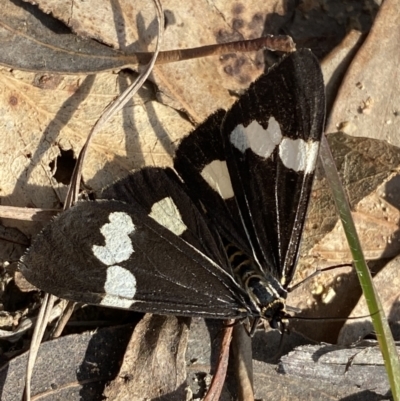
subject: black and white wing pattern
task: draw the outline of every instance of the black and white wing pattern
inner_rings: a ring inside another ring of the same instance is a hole
[[[257,260],[264,271],[274,275],[285,288],[290,281],[294,272],[318,154],[320,139],[323,130],[325,111],[324,85],[318,62],[309,50],[303,49],[289,55],[254,82],[226,114],[218,113],[211,117],[214,125],[203,126],[184,139],[178,149],[174,166],[189,186],[193,199],[199,199],[223,235]],[[213,148],[213,152],[207,152],[208,145]]]
[[[19,266],[25,277],[32,283],[43,290],[61,297],[81,302],[154,313],[221,318],[245,316],[252,311],[247,310],[247,295],[234,280],[225,259],[221,258],[222,254],[202,215],[188,197],[172,170],[149,168],[135,173],[99,194],[103,198],[118,196],[129,203],[107,199],[101,199],[91,202],[81,202],[61,214],[38,235],[28,252],[21,260]]]
[[[302,50],[284,57],[282,61],[253,83],[227,113],[221,111],[214,114],[179,144],[174,160],[174,166],[179,176],[171,169],[145,168],[104,190],[95,201],[81,202],[58,216],[39,234],[19,264],[19,269],[32,284],[60,297],[82,302],[155,313],[216,318],[266,318],[273,326],[285,317],[285,291],[294,271],[323,127],[325,107],[322,75],[317,61],[310,51]]]

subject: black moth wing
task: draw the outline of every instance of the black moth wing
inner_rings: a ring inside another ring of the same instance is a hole
[[[169,227],[172,232],[174,227],[183,223],[186,227],[183,232],[173,232],[210,258],[229,273],[232,274],[231,268],[226,258],[224,249],[217,232],[211,232],[212,229],[205,216],[187,194],[187,190],[182,182],[173,170],[169,168],[146,167],[135,172],[94,194],[94,199],[115,199],[130,204],[137,202],[146,214],[157,218],[155,214],[159,215],[158,222],[165,227]]]
[[[227,157],[227,163],[241,216],[244,225],[255,255],[261,266],[281,281],[284,288],[288,285],[294,273],[313,180],[325,116],[325,100],[323,78],[318,61],[309,50],[304,49],[293,53],[285,58],[278,66],[259,78],[232,107],[225,116],[222,128],[222,134]]]
[[[100,196],[119,196],[123,199],[129,200],[129,204],[113,200],[101,200],[90,202],[82,202],[62,213],[37,236],[31,247],[18,266],[28,281],[45,291],[67,299],[81,302],[154,313],[215,318],[237,318],[258,313],[249,309],[247,295],[233,279],[216,242],[207,227],[207,223],[191,202],[187,203],[188,198],[174,173],[170,170],[148,168],[140,171],[104,191]],[[202,244],[204,253],[198,250],[191,242]],[[218,259],[217,264],[210,257]],[[185,218],[180,215],[183,209]]]
[[[208,118],[180,142],[174,158],[174,167],[187,186],[193,201],[201,208],[205,208],[209,218],[223,237],[251,256],[251,247],[247,239],[239,214],[236,201],[233,195],[231,182],[226,164],[226,155],[221,135],[221,127],[226,111],[218,110]]]
[[[190,188],[193,197],[199,197],[205,208],[223,235],[228,232],[227,238],[246,252],[250,248],[254,259],[258,261],[262,269],[277,278],[286,289],[292,277],[297,260],[299,247],[312,184],[320,139],[322,134],[325,115],[325,101],[323,79],[318,61],[309,50],[303,49],[290,54],[255,81],[225,115],[217,116],[223,119],[218,136],[203,126],[181,142],[174,163],[175,167]],[[214,161],[226,161],[229,177],[218,171],[220,164]],[[191,168],[192,179],[188,173],[192,153],[197,155],[195,166]],[[224,184],[227,189],[229,184],[221,182],[221,176],[226,182],[230,177],[232,189],[219,190]],[[213,150],[203,146],[208,141],[214,146]],[[244,236],[241,240],[237,240],[236,234]],[[217,208],[221,203],[226,205]]]

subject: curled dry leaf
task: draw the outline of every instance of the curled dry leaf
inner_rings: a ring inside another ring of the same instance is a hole
[[[22,312],[18,312],[11,314],[6,314],[6,316],[9,316],[14,319],[13,326],[11,329],[8,326],[4,321],[4,319],[0,319],[0,327],[3,327],[0,331],[0,339],[9,341],[10,342],[15,342],[19,340],[23,335],[35,325],[37,321],[36,317],[33,318],[26,316],[28,314],[28,310]],[[58,304],[54,306],[49,317],[49,322],[51,323],[61,315],[67,301],[64,300],[59,302]],[[32,287],[30,290],[32,291]]]
[[[39,289],[27,281],[23,275],[19,272],[17,270],[14,274],[14,277],[15,283],[19,290],[22,292],[39,291]]]

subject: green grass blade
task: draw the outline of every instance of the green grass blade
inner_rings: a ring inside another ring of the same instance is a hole
[[[378,296],[375,290],[371,275],[366,263],[351,214],[349,205],[334,162],[326,137],[323,135],[321,142],[320,158],[322,162],[326,175],[328,181],[332,191],[337,209],[339,213],[353,258],[356,270],[371,317],[374,328],[383,357],[391,388],[394,401],[400,401],[400,363],[395,344],[387,321]]]

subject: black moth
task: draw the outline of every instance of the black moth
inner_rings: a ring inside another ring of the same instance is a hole
[[[211,116],[180,143],[174,159],[174,169],[145,168],[104,190],[96,201],[80,202],[54,219],[37,237],[19,264],[20,271],[36,287],[60,297],[80,302],[154,313],[212,318],[266,318],[274,328],[287,314],[285,310],[286,290],[294,273],[308,204],[325,116],[325,104],[323,80],[318,62],[309,50],[300,50],[286,56],[250,86],[228,112],[220,111]]]

